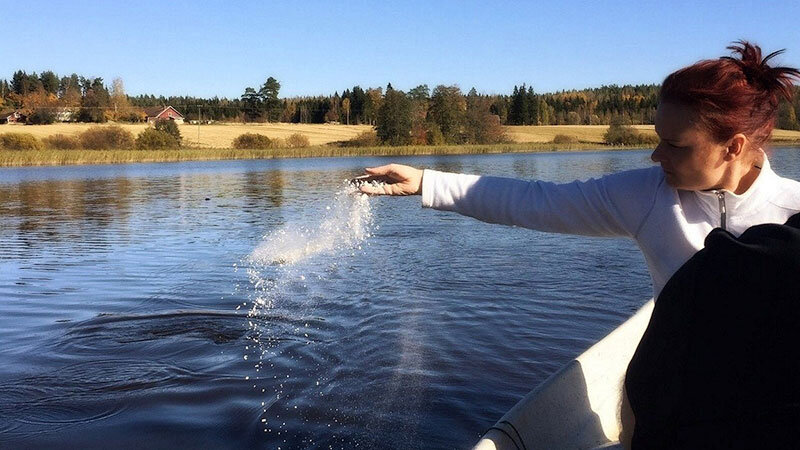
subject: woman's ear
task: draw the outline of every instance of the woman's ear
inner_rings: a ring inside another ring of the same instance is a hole
[[[732,161],[737,159],[744,155],[744,150],[746,146],[748,141],[746,135],[739,133],[734,135],[728,143],[726,150],[725,159],[727,161]]]

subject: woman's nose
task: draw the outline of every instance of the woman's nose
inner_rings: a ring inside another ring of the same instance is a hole
[[[654,162],[661,162],[662,160],[662,154],[663,150],[662,149],[662,145],[659,143],[654,150],[651,155],[651,160]]]

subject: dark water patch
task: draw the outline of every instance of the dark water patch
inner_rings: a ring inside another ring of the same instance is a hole
[[[62,344],[66,349],[75,348],[95,348],[99,346],[109,348],[121,345],[173,338],[198,339],[209,341],[215,344],[224,344],[242,339],[247,333],[246,314],[233,311],[217,311],[196,310],[192,311],[174,311],[161,313],[132,315],[102,314],[95,318],[78,323],[70,327],[65,336]],[[282,319],[279,317],[258,319],[261,320]]]

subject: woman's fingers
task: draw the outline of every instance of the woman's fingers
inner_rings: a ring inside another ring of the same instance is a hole
[[[393,164],[385,165],[373,168],[366,168],[365,171],[367,174],[376,176],[377,175],[387,175],[392,173],[392,168]]]
[[[385,195],[385,194],[382,187],[367,185],[361,185],[358,189],[363,193],[371,195]]]
[[[421,177],[422,171],[408,166],[391,164],[365,169],[366,175],[358,177],[351,181],[358,186],[361,192],[373,195],[411,195],[419,193],[421,182]]]
[[[398,189],[397,185],[391,184],[380,184],[378,185],[364,184],[359,187],[361,192],[371,195],[401,195],[402,191]]]

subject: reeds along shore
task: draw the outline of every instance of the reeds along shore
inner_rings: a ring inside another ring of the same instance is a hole
[[[217,160],[323,157],[427,155],[511,153],[590,150],[621,148],[601,145],[561,144],[525,144],[459,145],[427,146],[405,146],[351,147],[317,146],[302,148],[258,149],[204,148],[184,148],[172,150],[87,150],[83,149],[65,150],[0,150],[0,166],[10,167],[15,166],[71,165],[92,164],[114,164],[144,162],[167,162]]]
[[[586,151],[640,149],[644,146],[616,146],[580,143],[576,144],[526,143],[520,144],[465,145],[413,145],[397,147],[380,146],[376,147],[344,147],[320,146],[301,148],[287,148],[256,150],[244,150],[229,148],[185,148],[170,150],[0,150],[0,167],[77,165],[84,164],[118,164],[156,162],[207,161],[237,159],[314,158],[361,156],[458,155],[504,153],[537,153],[563,151]],[[800,139],[790,141],[776,141],[771,144],[776,147],[800,147]]]
[[[317,146],[302,148],[290,148],[254,150],[223,148],[184,148],[172,150],[87,150],[83,149],[67,150],[0,150],[0,167],[99,164],[114,164],[156,162],[200,161],[217,160],[293,158],[320,157],[389,156],[478,154],[515,153],[529,153],[563,151],[588,151],[634,149],[640,149],[644,146],[614,146],[592,143],[563,144],[545,143],[517,143],[511,144],[473,145],[351,147]],[[771,145],[785,147],[800,147],[800,139],[790,141],[776,141]]]

